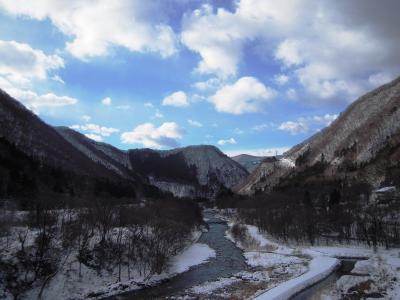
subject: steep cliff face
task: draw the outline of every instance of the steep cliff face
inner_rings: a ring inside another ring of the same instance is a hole
[[[220,151],[219,149],[213,146],[205,145],[200,145],[198,146],[190,146],[183,148],[179,148],[167,151],[160,151],[160,153],[163,157],[167,157],[180,153],[189,166],[194,166],[196,169],[197,178],[200,185],[206,185],[210,184],[210,180],[216,180],[224,186],[230,188],[237,184],[249,175],[246,169],[239,164]]]
[[[311,177],[322,176],[327,179],[348,177],[363,180],[375,186],[388,179],[388,171],[397,167],[399,155],[400,115],[400,77],[393,81],[374,90],[361,97],[349,106],[331,125],[302,143],[294,147],[284,154],[284,157],[277,162],[264,162],[254,171],[245,183],[236,188],[240,193],[251,193],[257,190],[270,190],[280,184],[287,183],[290,178],[301,174],[306,182]]]

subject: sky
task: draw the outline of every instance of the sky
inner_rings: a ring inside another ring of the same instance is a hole
[[[259,155],[271,155],[282,152],[309,137],[331,123],[348,105],[366,92],[395,78],[400,74],[400,17],[400,0],[340,0],[336,1],[314,0],[203,0],[68,0],[63,1],[53,0],[0,0],[0,87],[50,124],[56,126],[68,126],[95,140],[112,144],[120,149],[143,148],[166,149],[196,144],[210,144],[216,146],[229,155],[244,153]]]

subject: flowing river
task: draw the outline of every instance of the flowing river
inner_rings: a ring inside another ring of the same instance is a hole
[[[235,246],[232,242],[225,238],[225,232],[228,228],[225,222],[215,218],[213,214],[206,212],[204,215],[209,226],[209,231],[202,234],[198,242],[206,244],[216,251],[216,257],[211,259],[206,263],[193,267],[189,271],[180,274],[156,286],[147,288],[141,290],[124,293],[108,299],[162,299],[172,295],[176,295],[193,286],[209,281],[217,280],[220,277],[229,277],[247,268],[243,254],[241,250]]]
[[[205,217],[209,226],[209,231],[202,234],[198,242],[206,244],[216,251],[216,257],[211,259],[206,263],[193,267],[188,271],[180,274],[157,285],[139,290],[124,293],[107,298],[111,300],[156,299],[164,299],[172,296],[183,295],[185,290],[208,281],[214,281],[221,277],[229,277],[241,271],[248,269],[244,259],[242,250],[238,248],[229,240],[225,238],[225,233],[228,228],[227,224],[223,221],[215,217],[212,213],[206,212]],[[344,260],[341,267],[319,283],[306,289],[290,300],[315,300],[320,299],[321,295],[327,290],[331,288],[340,277],[349,273],[354,265],[354,261],[346,261]]]

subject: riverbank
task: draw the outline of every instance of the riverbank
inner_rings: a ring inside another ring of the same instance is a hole
[[[43,299],[100,299],[123,293],[130,291],[146,288],[157,285],[168,279],[186,271],[195,266],[205,263],[216,255],[214,250],[207,245],[198,241],[202,233],[201,229],[193,232],[191,240],[181,252],[170,259],[169,265],[168,269],[160,274],[155,274],[149,278],[141,275],[133,269],[130,270],[130,279],[117,282],[118,274],[118,269],[115,268],[99,272],[84,265],[81,266],[81,280],[74,280],[78,274],[79,270],[78,263],[74,255],[70,255],[63,267],[49,283],[42,295]],[[26,298],[31,299],[36,299],[39,292],[39,288],[34,288],[26,293]],[[128,276],[127,266],[123,264],[121,272],[125,278]]]
[[[279,262],[277,255],[289,257],[297,257],[308,261],[307,271],[297,277],[256,292],[256,299],[288,299],[305,289],[312,286],[330,275],[340,263],[338,259],[350,259],[359,260],[350,274],[342,277],[328,289],[321,292],[319,296],[312,299],[341,299],[350,295],[357,295],[361,297],[380,297],[386,299],[400,299],[400,290],[399,286],[400,276],[400,254],[399,249],[387,250],[381,248],[375,253],[370,249],[357,246],[317,246],[313,247],[307,246],[293,246],[283,245],[262,234],[254,225],[242,224],[242,228],[245,228],[245,234],[234,236],[233,232],[240,221],[235,218],[233,213],[221,215],[228,222],[230,229],[227,233],[227,238],[233,241],[244,250],[247,263],[252,266],[256,265],[271,266]]]

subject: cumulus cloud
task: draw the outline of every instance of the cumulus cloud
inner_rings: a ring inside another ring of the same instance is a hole
[[[161,126],[157,127],[151,123],[146,123],[139,125],[129,132],[125,132],[121,134],[121,139],[122,143],[127,144],[140,144],[146,147],[154,148],[158,149],[167,147],[175,147],[179,146],[177,141],[183,137],[184,131],[174,122],[164,122]]]
[[[279,130],[286,131],[293,135],[296,135],[301,133],[305,133],[309,132],[312,127],[315,131],[320,130],[321,126],[328,126],[336,119],[338,115],[334,114],[326,114],[322,116],[301,117],[294,121],[288,121],[281,123],[278,127]]]
[[[103,99],[102,98],[101,103],[106,106],[110,106],[112,103],[112,99],[109,97],[107,97]]]
[[[231,138],[227,139],[222,139],[217,141],[218,145],[222,145],[221,146],[229,144],[237,144],[236,140],[234,138]]]
[[[203,92],[206,91],[214,90],[218,88],[222,85],[223,81],[220,79],[216,77],[215,78],[211,78],[205,81],[200,81],[193,84],[193,87]]]
[[[66,49],[73,55],[82,59],[108,54],[112,46],[120,46],[134,52],[153,52],[158,53],[163,57],[171,56],[177,51],[175,35],[171,27],[163,23],[158,13],[159,8],[155,4],[149,5],[139,0],[123,0],[115,1],[101,0],[97,1],[83,0],[58,1],[40,0],[27,3],[22,0],[9,1],[5,0],[0,0],[0,6],[8,12],[17,16],[25,16],[39,20],[49,19],[61,32],[73,40],[66,42]]]
[[[189,119],[187,120],[189,124],[190,125],[194,127],[203,127],[202,123],[199,122],[194,120]]]
[[[162,104],[164,106],[187,107],[189,104],[187,96],[183,91],[177,91],[168,96],[163,99]]]
[[[120,130],[115,128],[102,126],[98,125],[99,124],[87,123],[89,124],[79,125],[74,125],[70,126],[71,129],[85,131],[89,132],[89,133],[98,135],[102,137],[108,137],[114,133],[116,133],[120,131]]]
[[[400,8],[400,3],[396,0],[385,1],[385,5],[373,0],[337,1],[297,0],[238,0],[232,12],[222,8],[216,10],[209,5],[204,5],[186,17],[183,23],[182,42],[190,49],[201,56],[197,69],[200,73],[211,73],[224,78],[237,74],[238,68],[244,59],[244,49],[250,43],[256,41],[263,56],[271,55],[281,64],[281,68],[290,72],[307,93],[306,98],[315,101],[353,100],[361,94],[375,86],[394,78],[400,71],[400,42],[396,28],[400,28],[400,20],[396,13]],[[280,77],[277,84],[285,82],[286,78]]]
[[[49,72],[64,67],[64,62],[62,58],[57,55],[46,55],[43,51],[33,48],[27,44],[13,41],[8,41],[0,40],[0,74],[6,78],[11,82],[19,84],[20,83],[28,83],[33,79],[37,79],[42,80],[47,79]]]
[[[210,100],[214,105],[217,111],[235,114],[241,114],[251,112],[256,112],[260,110],[263,104],[272,99],[276,95],[275,91],[267,87],[262,83],[253,77],[243,77],[232,84],[227,84],[217,91],[214,95],[210,97]]]
[[[294,135],[301,133],[305,133],[308,132],[309,128],[308,127],[304,122],[298,121],[286,121],[279,125],[278,129],[281,130],[290,132],[293,136]]]
[[[47,110],[75,104],[78,102],[78,99],[67,96],[60,96],[53,93],[38,93],[31,90],[31,85],[34,80],[45,80],[49,77],[49,73],[60,68],[64,68],[64,62],[62,58],[57,55],[46,55],[43,51],[33,48],[27,44],[10,41],[6,41],[0,40],[0,87],[9,93],[13,97],[22,102],[28,108],[37,113]]]
[[[95,134],[85,134],[85,136],[97,142],[101,142],[103,141],[103,137],[99,135]]]
[[[20,89],[15,87],[10,83],[0,77],[0,87],[7,91],[10,95],[25,105],[29,109],[38,114],[49,109],[58,108],[75,104],[78,102],[78,99],[72,97],[55,95],[54,93],[39,94],[33,91]]]

